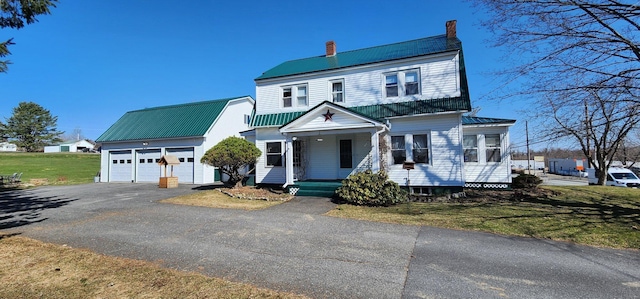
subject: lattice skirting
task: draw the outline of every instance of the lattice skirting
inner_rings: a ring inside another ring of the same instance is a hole
[[[297,187],[291,187],[289,188],[288,189],[288,193],[295,196],[295,194],[301,189]]]
[[[486,189],[510,189],[510,184],[506,183],[478,183],[468,182],[470,183],[465,183],[465,188]]]

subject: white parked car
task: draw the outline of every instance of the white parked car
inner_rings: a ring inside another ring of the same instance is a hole
[[[616,167],[612,167],[608,169],[606,185],[608,186],[612,186],[629,187],[636,188],[640,187],[640,179],[630,170],[626,168]],[[589,168],[591,169],[587,169],[589,184],[592,185],[597,184],[597,179],[595,176],[595,169]]]

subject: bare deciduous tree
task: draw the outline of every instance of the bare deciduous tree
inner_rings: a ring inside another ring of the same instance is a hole
[[[640,110],[640,23],[640,7],[638,2],[610,0],[471,0],[480,9],[486,11],[488,18],[481,23],[494,34],[493,45],[508,50],[505,61],[509,68],[500,72],[505,86],[516,86],[495,97],[517,97],[531,99],[532,105],[531,115],[539,118],[542,132],[547,140],[558,139],[567,139],[578,145],[596,168],[601,184],[606,176],[606,169],[629,133],[638,125],[638,114]]]

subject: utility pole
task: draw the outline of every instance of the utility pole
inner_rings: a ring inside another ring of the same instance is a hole
[[[528,121],[525,121],[526,138],[527,156],[528,174],[531,174],[531,167],[530,162],[531,158],[530,155],[529,140],[528,125]]]

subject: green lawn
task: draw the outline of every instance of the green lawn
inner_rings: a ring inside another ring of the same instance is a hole
[[[22,172],[22,183],[29,183],[31,179],[47,179],[49,184],[80,184],[93,182],[96,173],[100,171],[100,155],[92,153],[0,153],[0,174],[5,175]]]
[[[414,225],[423,225],[457,229],[474,230],[508,235],[512,235],[568,241],[589,245],[622,248],[640,249],[640,189],[594,186],[583,187],[543,187],[555,191],[557,195],[546,198],[544,197],[522,201],[496,201],[465,203],[421,203],[401,204],[390,207],[369,207],[346,205],[340,205],[327,215],[365,220]]]

